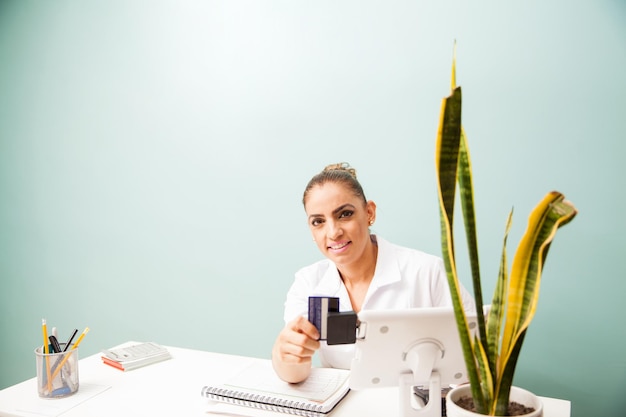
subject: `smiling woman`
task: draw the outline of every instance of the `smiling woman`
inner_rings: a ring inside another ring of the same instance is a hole
[[[354,312],[360,311],[368,287],[374,275],[378,250],[375,239],[370,237],[369,226],[374,224],[376,213],[376,204],[372,201],[367,201],[361,186],[356,177],[356,171],[347,164],[343,163],[328,166],[311,180],[305,190],[303,201],[313,238],[322,254],[335,263],[347,288]]]
[[[354,353],[354,345],[329,345],[324,341],[319,342],[319,333],[313,324],[308,321],[308,296],[338,297],[341,311],[382,310],[391,310],[452,305],[444,267],[441,258],[420,251],[395,245],[370,232],[369,228],[376,220],[376,203],[366,199],[363,189],[356,176],[356,170],[345,162],[328,166],[310,180],[305,189],[303,202],[310,230],[319,250],[327,258],[299,270],[287,295],[284,314],[285,326],[276,339],[272,354],[275,371],[283,379],[290,382],[298,382],[308,378],[314,353],[319,350],[321,363],[326,366],[349,369]],[[463,289],[463,299],[466,310],[473,310],[474,306],[470,295]]]

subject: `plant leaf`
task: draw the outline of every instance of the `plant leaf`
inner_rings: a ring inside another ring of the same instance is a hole
[[[494,390],[494,378],[495,372],[491,371],[489,360],[486,351],[484,350],[479,338],[475,336],[474,343],[475,355],[477,362],[478,371],[480,376],[480,387],[484,397],[486,404],[491,404],[495,395]]]
[[[456,267],[453,234],[453,218],[461,133],[461,89],[457,86],[449,97],[445,98],[442,102],[436,148],[436,164],[440,213],[443,260],[446,268],[446,272],[455,314],[457,326],[463,351],[475,405],[478,411],[484,413],[487,409],[480,387],[480,377],[477,370],[470,335],[470,331],[463,307]]]
[[[461,126],[457,177],[458,179],[460,199],[469,256],[477,318],[479,330],[480,342],[489,355],[490,352],[487,349],[488,345],[483,306],[483,301],[481,283],[477,236],[473,189],[472,170],[471,162],[465,134],[463,127]],[[488,355],[491,363],[496,358]]]
[[[512,223],[513,209],[509,213],[506,224],[498,278],[491,305],[487,327],[489,346],[489,351],[490,365],[491,369],[494,373],[493,377],[496,378],[498,356],[500,351],[500,340],[502,324],[504,319],[505,299],[505,292],[508,282],[508,270],[506,249],[508,237]]]
[[[505,325],[503,333],[500,370],[502,374],[499,379],[503,378],[506,370],[512,374],[515,369],[507,365],[510,360],[516,361],[516,356],[521,348],[522,337],[534,316],[538,299],[542,269],[550,245],[558,228],[566,224],[574,218],[577,213],[576,209],[570,202],[566,201],[561,193],[554,191],[547,194],[530,214],[526,231],[520,242],[513,260],[507,298],[507,308]]]

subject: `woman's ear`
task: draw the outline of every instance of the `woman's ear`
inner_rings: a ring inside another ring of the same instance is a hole
[[[366,204],[366,208],[368,221],[370,226],[375,222],[376,218],[376,204],[371,200],[369,200]]]

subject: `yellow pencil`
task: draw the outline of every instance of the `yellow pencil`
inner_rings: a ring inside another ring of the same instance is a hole
[[[88,328],[87,326],[78,339],[74,344],[72,347],[70,352],[64,355],[64,357],[58,365],[52,375],[52,381],[56,377],[61,370],[66,361],[67,361],[72,353],[71,352],[72,350],[76,349],[81,342],[84,337],[89,330],[89,326]],[[50,387],[49,390],[50,392]]]
[[[45,355],[44,358],[46,368],[47,378],[47,384],[48,390],[50,390],[52,381],[50,371],[49,360],[47,355],[49,354],[48,341],[47,326],[45,318],[42,318],[42,330],[43,338],[42,353]]]
[[[88,331],[89,333],[89,327],[86,327],[77,340],[72,347],[72,350],[77,348],[80,343],[85,336]]]

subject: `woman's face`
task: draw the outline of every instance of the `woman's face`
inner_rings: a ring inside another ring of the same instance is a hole
[[[371,243],[369,229],[370,221],[374,221],[375,217],[376,205],[371,201],[365,203],[362,197],[355,195],[353,191],[341,183],[328,182],[324,184],[316,186],[309,191],[305,203],[305,211],[307,215],[309,227],[320,251],[337,265],[347,265],[360,260]]]

